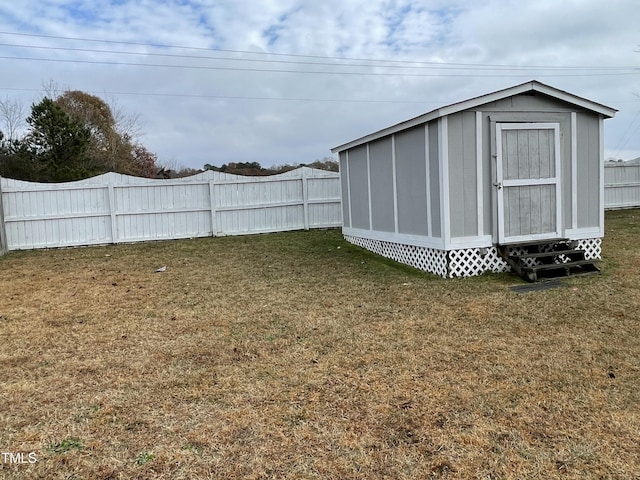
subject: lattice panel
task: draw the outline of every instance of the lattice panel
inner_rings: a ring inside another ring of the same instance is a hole
[[[373,252],[379,255],[383,255],[382,245],[380,241],[359,237],[345,235],[344,237],[346,241],[356,245]]]
[[[430,248],[411,245],[400,244],[391,242],[383,242],[383,256],[390,258],[394,260],[414,267],[421,270],[433,273],[437,275],[445,277],[447,270],[446,256],[444,251]]]
[[[484,258],[485,267],[486,267],[485,271],[490,271],[496,273],[501,273],[505,272],[510,271],[510,267],[506,261],[499,255],[496,246],[491,246],[493,247],[487,248],[487,253]]]
[[[500,257],[495,246],[490,248],[482,249],[477,248],[454,250],[448,252],[449,260],[449,268],[448,277],[462,277],[477,276],[489,271],[497,273],[508,271],[509,267],[505,260]]]
[[[483,260],[478,249],[465,249],[461,250],[454,250],[449,252],[449,277],[465,277],[479,275],[483,270]]]
[[[391,242],[367,239],[364,238],[345,235],[345,240],[380,255],[401,263],[409,265],[415,268],[435,274],[443,277],[447,277],[447,259],[445,251],[412,245],[408,245]]]
[[[601,251],[602,253],[601,244],[602,240],[599,238],[594,238],[590,239],[584,239],[578,241],[578,248],[585,251],[585,258],[590,260],[597,259],[601,259]]]

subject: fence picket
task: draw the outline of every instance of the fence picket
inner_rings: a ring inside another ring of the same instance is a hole
[[[7,252],[8,248],[6,233],[4,218],[3,192],[2,185],[2,177],[0,177],[0,255],[1,255]]]
[[[111,233],[111,239],[112,243],[118,243],[118,233],[116,213],[117,207],[115,203],[115,199],[113,179],[109,178],[108,185],[108,193],[109,205]]]
[[[302,184],[302,192],[304,223],[304,229],[309,230],[308,195],[308,178],[306,174],[306,170],[302,169],[302,176],[301,180]]]

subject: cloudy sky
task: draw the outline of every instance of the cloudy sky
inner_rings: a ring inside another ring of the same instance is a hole
[[[206,163],[215,164],[255,160],[264,166],[310,162],[330,155],[330,148],[439,107],[534,79],[620,110],[615,119],[605,121],[605,156],[626,159],[640,157],[640,3],[636,0],[321,0],[72,0],[22,0],[0,3],[0,99],[18,99],[26,108],[43,97],[43,86],[52,84],[97,95],[138,116],[144,133],[140,140],[166,165],[200,168]]]

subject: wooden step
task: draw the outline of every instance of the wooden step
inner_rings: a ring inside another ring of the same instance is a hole
[[[565,255],[570,257],[572,255],[580,255],[584,256],[584,251],[575,249],[564,249],[566,250],[561,250],[541,252],[533,252],[529,253],[512,255],[512,257],[517,258],[535,258],[552,257],[561,255]]]
[[[565,243],[564,244],[572,243],[574,241],[564,238],[559,238],[550,240],[549,239],[532,241],[528,240],[516,242],[505,243],[501,243],[499,247],[518,247],[529,246],[552,245]]]
[[[592,260],[585,259],[585,251],[575,248],[577,242],[564,239],[556,239],[558,240],[529,242],[516,245],[500,245],[498,249],[500,254],[511,267],[513,271],[529,282],[535,282],[557,278],[599,273],[599,269]],[[517,247],[521,252],[523,249],[525,253],[509,253],[510,248]]]
[[[547,279],[554,279],[560,277],[579,276],[592,274],[596,274],[600,272],[599,268],[590,260],[581,260],[571,262],[535,265],[530,267],[521,267],[521,276],[529,281],[535,282]]]
[[[551,270],[556,269],[576,267],[581,267],[586,265],[590,265],[596,268],[592,260],[580,260],[578,261],[574,261],[562,263],[544,264],[523,267],[526,269],[534,271]]]

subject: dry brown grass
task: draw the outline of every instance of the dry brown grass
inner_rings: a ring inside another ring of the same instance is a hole
[[[608,213],[602,275],[571,280],[565,288],[520,294],[508,290],[520,280],[508,275],[446,281],[388,262],[343,242],[336,230],[15,253],[0,259],[0,451],[37,453],[37,464],[0,465],[2,478],[83,479],[194,479],[198,478],[359,479],[461,478],[512,479],[638,478],[640,470],[640,249],[640,211]],[[167,265],[166,273],[153,273],[161,265]]]

